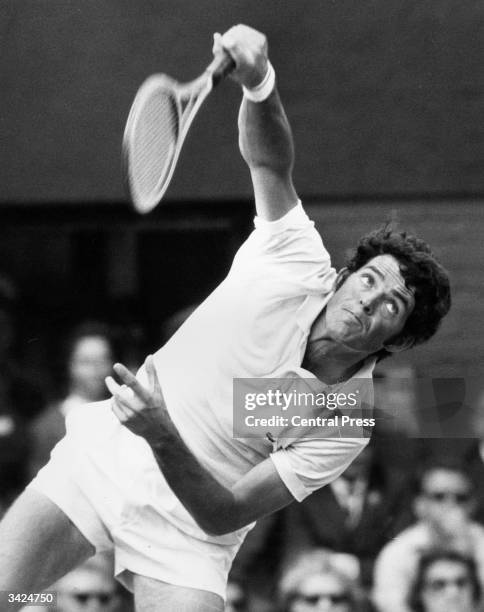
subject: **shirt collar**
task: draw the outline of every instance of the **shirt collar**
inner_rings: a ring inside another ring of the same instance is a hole
[[[360,370],[351,378],[363,378],[368,379],[372,378],[375,367],[378,359],[374,356],[370,356],[365,359]]]

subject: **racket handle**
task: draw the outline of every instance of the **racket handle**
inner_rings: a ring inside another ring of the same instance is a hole
[[[214,87],[226,76],[234,69],[236,65],[235,62],[227,52],[223,51],[216,55],[211,63],[207,68],[206,71],[211,75],[212,81]]]

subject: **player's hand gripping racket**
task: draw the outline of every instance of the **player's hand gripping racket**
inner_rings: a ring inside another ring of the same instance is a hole
[[[136,95],[129,114],[123,138],[123,163],[126,183],[135,209],[142,213],[147,213],[159,203],[170,183],[185,137],[200,107],[213,88],[236,66],[233,60],[227,52],[219,52],[203,74],[193,81],[182,85],[165,74],[156,74],[149,77],[141,86]]]

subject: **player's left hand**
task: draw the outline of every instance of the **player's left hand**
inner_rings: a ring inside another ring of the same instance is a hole
[[[151,445],[158,444],[163,441],[163,435],[169,429],[174,427],[168,413],[152,356],[150,354],[145,362],[145,366],[148,378],[148,388],[142,385],[139,381],[123,364],[117,363],[113,368],[123,384],[119,385],[112,377],[108,376],[105,380],[107,386],[112,395],[112,410],[121,423],[133,433],[142,437]]]

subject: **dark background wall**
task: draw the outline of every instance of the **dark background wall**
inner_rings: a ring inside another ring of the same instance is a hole
[[[152,72],[165,71],[184,81],[197,75],[210,59],[212,33],[239,22],[249,23],[267,33],[282,92],[295,133],[297,156],[296,183],[302,195],[461,193],[484,193],[484,100],[483,49],[484,7],[481,1],[341,0],[135,0],[3,0],[0,9],[0,52],[1,201],[109,201],[123,198],[120,171],[120,140],[132,97],[142,80]],[[171,199],[250,196],[247,174],[237,155],[235,125],[239,94],[234,84],[224,84],[208,103],[191,134],[172,188],[167,195]]]

